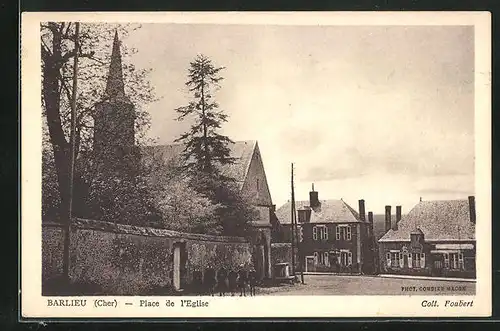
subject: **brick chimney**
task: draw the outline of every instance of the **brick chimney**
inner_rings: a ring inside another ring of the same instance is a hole
[[[365,209],[365,201],[362,199],[358,201],[359,205],[359,210],[360,220],[363,222],[365,222],[366,218]]]
[[[371,224],[373,224],[373,212],[369,211],[371,212],[368,212],[368,222]]]
[[[391,206],[387,205],[386,207],[385,205],[385,232],[388,232],[391,228]]]
[[[320,203],[319,204],[318,191],[317,193],[314,189],[314,184],[312,184],[312,189],[309,193],[310,207],[314,209],[318,207],[319,207]]]
[[[401,220],[402,215],[402,207],[400,206],[396,206],[396,219],[393,226],[393,230],[398,230],[398,224]]]
[[[475,224],[476,222],[476,213],[475,202],[475,198],[474,196],[470,196],[468,197],[469,205],[469,211],[470,221]]]

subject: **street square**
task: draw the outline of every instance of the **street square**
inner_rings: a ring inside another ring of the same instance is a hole
[[[476,284],[471,282],[419,279],[393,278],[388,278],[373,276],[339,276],[326,274],[324,275],[304,275],[305,284],[297,284],[293,285],[283,284],[282,286],[267,288],[259,288],[256,295],[266,295],[270,294],[275,295],[418,295],[422,296],[427,295],[474,295],[476,290]],[[414,288],[415,291],[409,292],[407,288]]]

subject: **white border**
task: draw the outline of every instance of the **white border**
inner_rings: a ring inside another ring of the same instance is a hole
[[[442,317],[491,316],[491,129],[491,17],[489,12],[302,12],[271,13],[267,12],[252,13],[234,12],[222,13],[208,12],[200,13],[172,12],[90,12],[52,13],[22,13],[21,64],[22,108],[21,112],[22,186],[21,206],[22,216],[21,283],[22,317],[115,317],[119,318],[142,317],[376,317]],[[93,297],[87,297],[87,305],[83,308],[61,307],[47,307],[47,298],[41,297],[41,134],[40,97],[41,93],[40,42],[40,24],[43,21],[119,22],[214,24],[334,25],[475,25],[475,148],[476,156],[475,169],[477,212],[476,236],[477,240],[477,279],[475,296],[310,296],[263,296],[241,299],[237,297],[215,298],[201,298],[209,302],[209,308],[181,308],[179,301],[188,297],[170,299],[177,302],[175,307],[165,307],[164,303],[168,298],[151,297],[162,304],[162,308],[140,308],[122,305],[127,300],[138,303],[139,298],[115,297],[120,302],[118,308],[93,308]],[[423,299],[432,300],[474,300],[474,306],[467,308],[434,308],[422,308],[421,303]]]

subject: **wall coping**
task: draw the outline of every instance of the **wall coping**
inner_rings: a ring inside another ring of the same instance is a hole
[[[109,222],[85,219],[75,218],[73,221],[72,226],[76,228],[118,233],[157,237],[174,238],[195,240],[234,243],[249,243],[245,238],[241,237],[220,236],[182,232],[164,229],[137,226],[111,223]]]
[[[271,243],[271,247],[277,247],[275,248],[284,247],[291,247],[291,243]]]
[[[54,222],[42,222],[42,227],[51,227],[64,228],[65,226],[65,224]]]

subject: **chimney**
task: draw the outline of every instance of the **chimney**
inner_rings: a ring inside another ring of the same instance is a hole
[[[474,196],[470,196],[468,197],[469,205],[469,211],[470,221],[475,224],[476,222],[476,213],[475,202],[475,198]]]
[[[312,189],[309,193],[310,207],[314,209],[315,208],[319,207],[319,206],[318,191],[317,193],[314,189],[314,184],[312,184]]]
[[[385,232],[388,232],[391,228],[391,206],[387,205],[389,206],[385,206]]]
[[[363,222],[365,222],[365,201],[362,199],[358,201],[359,205],[359,210],[360,220]]]
[[[402,215],[402,207],[400,206],[396,206],[396,219],[393,228],[393,230],[398,230],[398,224],[401,220]]]
[[[369,211],[371,212],[368,212],[368,220],[370,224],[373,224],[373,212]]]

